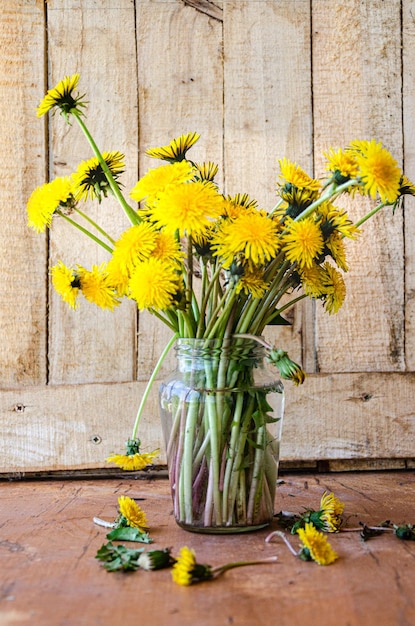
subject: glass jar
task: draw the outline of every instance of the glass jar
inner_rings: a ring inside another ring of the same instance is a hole
[[[175,519],[180,526],[190,531],[218,533],[238,532],[258,529],[268,525],[274,514],[274,500],[278,470],[280,442],[284,407],[284,390],[277,371],[266,362],[264,347],[253,339],[232,338],[227,340],[179,339],[176,345],[177,369],[160,385],[159,394],[162,429],[165,442]]]

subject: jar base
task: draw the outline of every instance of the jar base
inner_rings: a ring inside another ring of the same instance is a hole
[[[257,531],[266,528],[270,525],[271,521],[261,523],[261,524],[252,525],[230,526],[198,526],[184,523],[176,520],[177,525],[185,531],[201,534],[214,534],[218,535],[237,534]]]

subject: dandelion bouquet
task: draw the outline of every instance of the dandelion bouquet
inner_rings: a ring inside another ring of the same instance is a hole
[[[258,386],[254,380],[263,355],[258,356],[255,346],[264,351],[268,361],[277,367],[281,377],[300,385],[305,377],[300,365],[292,361],[285,350],[269,345],[263,337],[266,326],[285,323],[284,312],[307,296],[319,300],[328,314],[336,314],[345,299],[344,273],[348,271],[345,241],[356,239],[364,222],[386,205],[395,210],[405,193],[415,195],[415,187],[401,171],[393,156],[376,140],[354,140],[345,149],[328,149],[324,179],[310,177],[299,165],[286,159],[281,159],[275,205],[266,211],[245,193],[226,197],[215,182],[218,167],[212,162],[194,163],[187,154],[200,136],[194,132],[179,136],[163,147],[147,149],[148,156],[165,162],[144,174],[128,194],[136,204],[127,201],[118,182],[126,166],[121,152],[100,152],[86,125],[84,96],[77,93],[79,74],[63,79],[39,104],[38,116],[58,110],[69,124],[75,119],[88,141],[94,156],[80,164],[73,176],[58,178],[34,190],[27,204],[28,224],[39,233],[52,226],[55,219],[63,219],[107,251],[108,263],[88,269],[79,264],[69,267],[61,261],[51,268],[52,284],[71,308],[77,308],[81,296],[102,308],[115,309],[124,297],[135,301],[139,310],[146,309],[170,328],[173,337],[161,356],[161,360],[177,339],[185,354],[181,385],[170,384],[161,406],[171,417],[165,432],[177,519],[190,525],[199,510],[203,510],[203,527],[255,525],[261,517],[264,492],[272,506],[275,474],[267,461],[278,456],[272,429],[282,416],[273,414],[268,398],[275,392],[281,396],[283,387],[267,374],[266,382]],[[81,209],[82,201],[89,197],[101,202],[109,193],[116,197],[126,217],[125,232],[116,240]],[[137,431],[147,392],[143,398],[125,454],[110,458],[126,469],[141,469],[155,457],[140,454]],[[379,202],[369,213],[356,222],[335,203],[342,193],[358,199],[365,195]],[[194,341],[200,353],[188,352]],[[229,352],[229,345],[237,345],[236,352]],[[149,383],[156,377],[160,361]]]

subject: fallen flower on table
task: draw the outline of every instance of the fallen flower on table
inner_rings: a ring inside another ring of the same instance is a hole
[[[127,496],[121,496],[118,498],[119,510],[119,516],[117,519],[117,526],[119,527],[128,526],[136,528],[143,532],[149,528],[147,517],[145,513],[133,499]]]
[[[113,529],[106,537],[111,540],[121,540],[136,541],[146,543],[151,543],[152,541],[147,531],[149,526],[146,514],[134,500],[127,496],[122,496],[118,497],[119,513],[115,521],[111,523],[96,517],[92,520],[98,525]]]
[[[181,548],[180,552],[172,568],[172,575],[173,581],[182,586],[189,586],[196,583],[216,578],[228,570],[239,567],[253,565],[273,563],[277,561],[277,557],[273,557],[252,561],[242,561],[230,563],[213,568],[209,565],[205,564],[199,564],[196,560],[195,551],[185,546]]]
[[[343,521],[344,503],[331,492],[324,491],[320,501],[320,507],[318,510],[308,509],[302,514],[298,514],[282,511],[275,516],[281,524],[293,534],[296,534],[299,528],[304,528],[306,523],[310,522],[318,529],[325,532],[339,532]]]
[[[313,560],[320,565],[328,565],[334,562],[338,557],[337,553],[333,550],[325,535],[321,532],[310,522],[306,522],[304,528],[298,528],[297,532],[302,544],[299,551],[295,550],[286,536],[282,531],[275,531],[271,533],[266,537],[265,542],[270,543],[274,536],[281,537],[288,548],[293,555],[307,561]]]

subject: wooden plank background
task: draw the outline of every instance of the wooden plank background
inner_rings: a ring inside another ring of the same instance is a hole
[[[148,146],[162,145],[183,132],[198,131],[202,136],[192,153],[195,159],[218,162],[224,193],[248,192],[267,208],[273,207],[278,159],[286,155],[314,175],[322,175],[322,153],[331,145],[339,147],[356,138],[378,138],[396,156],[408,177],[415,181],[415,0],[231,0],[3,0],[0,9],[0,139],[5,155],[0,177],[0,268],[2,276],[0,310],[0,473],[19,473],[104,468],[107,455],[120,451],[130,433],[140,397],[169,332],[149,314],[137,314],[132,303],[125,303],[113,313],[83,304],[78,312],[70,311],[49,286],[48,267],[60,260],[87,266],[105,259],[104,254],[57,219],[51,234],[40,236],[27,229],[25,207],[31,191],[49,178],[72,172],[91,153],[76,125],[69,129],[58,115],[48,121],[36,119],[35,110],[46,90],[74,71],[81,74],[80,91],[88,93],[88,125],[101,149],[125,152],[127,167],[122,179],[127,191],[153,163],[143,153]],[[346,277],[348,293],[345,305],[336,317],[323,315],[318,303],[306,302],[291,313],[292,326],[272,331],[266,338],[286,348],[303,364],[309,375],[301,389],[288,384],[282,459],[289,466],[314,466],[319,462],[332,469],[413,466],[415,424],[414,395],[415,375],[415,223],[413,199],[406,199],[404,211],[386,211],[368,224],[361,239],[349,246],[350,270]],[[154,392],[147,406],[140,433],[146,450],[162,446]],[[116,202],[111,200],[87,208],[116,235],[128,225]],[[366,199],[348,207],[356,218],[369,209]],[[163,367],[163,373],[172,368],[172,355]]]

